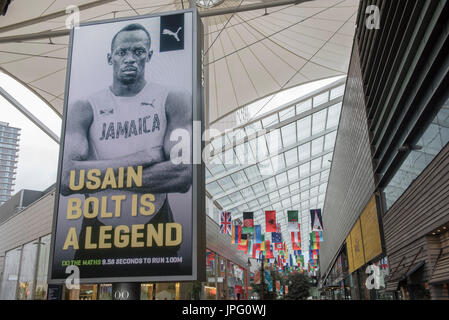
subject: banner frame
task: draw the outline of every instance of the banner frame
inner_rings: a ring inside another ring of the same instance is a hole
[[[192,19],[192,123],[193,127],[191,141],[192,152],[191,156],[192,162],[192,230],[191,234],[192,248],[192,271],[189,275],[120,277],[112,277],[80,278],[78,283],[83,284],[116,283],[121,282],[172,282],[195,281],[205,281],[206,277],[205,254],[206,249],[205,182],[205,166],[201,156],[205,145],[201,138],[204,131],[204,86],[203,79],[204,67],[202,57],[204,53],[203,42],[203,26],[197,8],[188,8],[190,9],[170,11],[160,13],[101,20],[81,23],[80,27],[111,23],[160,17],[181,14],[192,13]],[[47,280],[47,284],[64,284],[67,278],[53,278],[53,264],[58,214],[61,177],[64,151],[70,81],[74,36],[75,32],[73,27],[70,31],[66,72],[66,76],[59,156],[51,233],[51,239]],[[200,132],[196,132],[194,124],[199,120],[201,124]],[[200,161],[199,165],[194,162],[198,157],[198,151]],[[72,275],[67,273],[67,277]]]

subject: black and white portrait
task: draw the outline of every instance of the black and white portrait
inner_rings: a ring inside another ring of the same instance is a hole
[[[62,162],[60,173],[58,219],[52,268],[54,277],[65,277],[65,266],[71,263],[80,264],[81,278],[112,277],[165,276],[191,274],[192,163],[173,162],[172,148],[180,142],[175,132],[191,137],[192,133],[192,38],[192,16],[184,13],[175,15],[123,21],[83,26],[74,32],[71,56],[69,89],[67,99]]]

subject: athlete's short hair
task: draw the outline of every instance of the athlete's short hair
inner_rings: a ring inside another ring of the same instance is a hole
[[[111,51],[112,53],[114,43],[119,33],[127,31],[136,31],[140,30],[145,32],[148,37],[148,39],[151,46],[151,37],[149,33],[146,28],[141,25],[141,24],[134,23],[126,26],[116,33],[111,42]]]

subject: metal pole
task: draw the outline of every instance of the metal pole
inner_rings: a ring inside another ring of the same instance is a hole
[[[261,266],[262,274],[262,285],[261,300],[264,300],[264,287],[265,289],[264,280],[264,266],[265,256],[263,256],[262,263],[262,268]]]

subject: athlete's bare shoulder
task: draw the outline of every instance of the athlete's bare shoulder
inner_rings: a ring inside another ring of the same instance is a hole
[[[89,127],[93,120],[93,111],[92,107],[90,103],[87,99],[76,100],[70,107],[69,114],[69,121],[67,121],[67,130],[74,129],[78,129],[83,126],[84,128]]]
[[[188,121],[191,121],[192,117],[192,98],[190,94],[184,90],[177,89],[173,89],[168,92],[166,103],[166,112],[168,116],[183,118]]]

